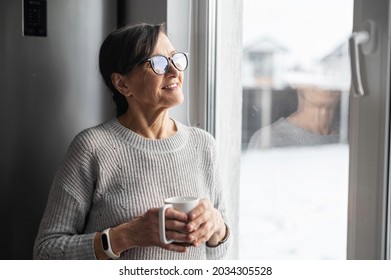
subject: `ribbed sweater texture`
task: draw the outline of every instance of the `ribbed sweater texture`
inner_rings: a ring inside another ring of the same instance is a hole
[[[262,128],[255,132],[251,138],[249,144],[248,149],[252,150],[255,149],[259,149],[281,147],[294,147],[312,146],[329,144],[338,143],[339,139],[339,135],[336,134],[332,135],[324,135],[313,133],[307,130],[289,123],[285,118],[281,118],[271,125]]]
[[[60,167],[55,175],[34,247],[34,259],[95,259],[93,240],[96,233],[110,227],[114,227],[145,213],[148,209],[162,206],[166,198],[176,196],[195,196],[200,198],[207,197],[222,214],[223,218],[227,222],[214,139],[211,135],[200,129],[186,126],[176,121],[177,132],[169,138],[158,140],[146,139],[123,126],[114,118],[104,123],[85,130],[78,134],[72,142]],[[137,259],[142,260],[155,259],[221,259],[225,256],[230,240],[212,249],[204,245],[197,247],[189,247],[186,253],[173,252],[157,247],[140,247],[128,250],[121,254],[121,259]]]

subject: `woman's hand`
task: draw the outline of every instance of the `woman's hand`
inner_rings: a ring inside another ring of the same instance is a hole
[[[177,243],[165,244],[160,241],[159,228],[159,208],[152,208],[142,215],[132,220],[111,229],[110,234],[112,250],[117,254],[135,247],[142,247],[157,246],[171,251],[182,252],[186,252],[189,245],[197,247],[206,242],[208,246],[216,246],[224,237],[226,233],[226,228],[220,212],[214,208],[209,199],[201,199],[199,205],[187,215],[184,213],[171,208],[166,210],[166,238],[184,241],[184,243]],[[107,258],[102,250],[100,239],[101,234],[99,232],[95,237],[95,252],[98,259]]]
[[[206,242],[209,247],[217,246],[219,242],[225,237],[226,233],[226,227],[224,221],[220,212],[216,209],[213,206],[209,199],[203,198],[205,199],[201,199],[199,205],[195,209],[190,212],[188,216],[189,222],[186,227],[186,230],[190,233],[188,237],[188,241],[192,243],[196,247]]]
[[[113,228],[110,231],[111,247],[115,254],[118,254],[129,249],[136,247],[142,247],[157,246],[171,251],[182,252],[186,252],[189,244],[185,243],[177,243],[165,244],[160,241],[159,228],[159,208],[152,208],[142,215],[130,221]],[[167,239],[172,239],[186,241],[188,240],[188,235],[183,233],[186,229],[188,218],[185,213],[171,209],[166,209],[166,235]],[[96,257],[99,259],[107,259],[100,243],[101,233],[97,233],[95,237],[94,244]]]
[[[159,208],[151,208],[144,214],[123,225],[123,238],[128,239],[131,243],[126,247],[139,247],[158,246],[168,250],[180,252],[186,252],[186,245],[178,243],[165,244],[160,241],[159,228]],[[165,213],[166,221],[166,235],[167,239],[172,239],[186,241],[187,239],[187,234],[183,233],[186,229],[188,219],[185,213],[171,209],[167,209]]]

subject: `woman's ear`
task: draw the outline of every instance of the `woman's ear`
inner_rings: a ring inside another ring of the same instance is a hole
[[[127,82],[125,76],[118,73],[113,73],[111,76],[111,80],[113,85],[117,90],[119,92],[126,97],[128,97],[132,94]]]

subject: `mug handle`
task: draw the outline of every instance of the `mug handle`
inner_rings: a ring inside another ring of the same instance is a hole
[[[173,242],[175,241],[173,240],[167,240],[166,236],[165,225],[165,213],[168,208],[173,208],[173,205],[171,204],[166,204],[160,208],[159,211],[159,227],[160,241],[165,244],[169,244]]]

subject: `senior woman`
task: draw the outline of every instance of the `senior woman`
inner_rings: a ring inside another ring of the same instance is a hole
[[[99,57],[100,70],[106,84],[111,90],[117,109],[117,117],[95,127],[84,130],[75,137],[68,150],[64,161],[56,173],[34,247],[34,259],[107,259],[111,258],[130,259],[222,259],[226,253],[229,242],[225,242],[229,237],[214,140],[211,135],[200,129],[187,126],[169,117],[168,109],[183,102],[183,71],[187,68],[188,59],[185,53],[177,51],[167,37],[164,25],[140,24],[121,28],[108,35],[101,47]],[[198,206],[188,214],[172,209],[166,210],[166,237],[184,242],[164,244],[159,240],[159,227],[158,212],[165,199],[174,196],[194,196],[202,198]]]

